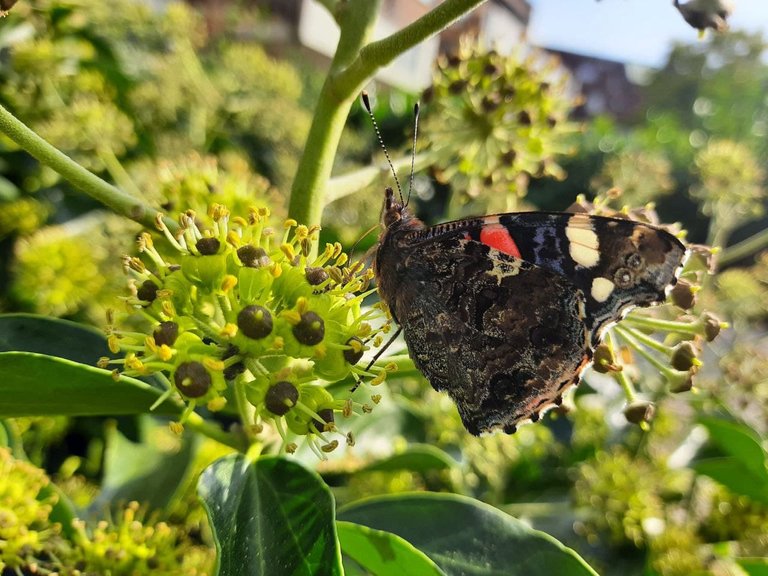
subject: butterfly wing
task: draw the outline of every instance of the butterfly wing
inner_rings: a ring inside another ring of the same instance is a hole
[[[566,388],[577,381],[581,370],[589,360],[588,331],[584,322],[584,302],[582,293],[564,277],[511,256],[482,243],[454,235],[418,244],[400,251],[398,263],[398,288],[390,305],[396,311],[413,361],[436,389],[447,392],[455,402],[467,430],[476,435],[499,427],[510,433],[522,419],[537,419],[542,409],[558,401]]]
[[[509,254],[549,270],[565,277],[584,293],[586,305],[586,324],[592,335],[592,346],[598,343],[601,329],[611,322],[619,320],[623,312],[633,306],[642,306],[665,300],[666,287],[674,283],[686,251],[684,245],[670,233],[650,225],[630,220],[577,214],[532,212],[504,214],[438,225],[424,231],[434,237],[451,236],[459,231],[467,237],[487,244]]]
[[[379,292],[402,327],[413,361],[436,389],[448,392],[456,403],[466,428],[474,434],[500,428],[510,433],[522,419],[537,419],[542,409],[558,401],[564,389],[577,381],[600,337],[601,328],[618,319],[628,307],[663,301],[667,286],[673,283],[686,251],[682,243],[666,231],[645,224],[622,219],[563,213],[512,213],[446,223],[428,228],[394,204],[389,209],[398,213],[382,237],[376,259]]]

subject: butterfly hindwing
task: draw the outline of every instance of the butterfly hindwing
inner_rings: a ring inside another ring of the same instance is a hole
[[[566,278],[501,252],[482,243],[455,235],[403,247],[394,271],[379,268],[381,274],[390,272],[398,277],[398,288],[391,306],[403,328],[407,344],[414,362],[436,389],[446,391],[456,403],[465,427],[476,435],[499,427],[510,433],[519,421],[530,418],[537,419],[542,409],[555,403],[567,387],[577,381],[579,373],[589,359],[588,332],[583,320],[584,306],[583,296]]]

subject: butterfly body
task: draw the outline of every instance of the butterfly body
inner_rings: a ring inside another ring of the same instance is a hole
[[[670,233],[649,225],[622,219],[563,213],[510,213],[463,220],[429,227],[412,215],[388,188],[384,209],[384,230],[380,237],[375,264],[379,293],[402,330],[413,361],[435,389],[446,392],[454,399],[466,429],[474,434],[500,429],[511,434],[522,420],[537,420],[544,409],[560,402],[564,391],[579,380],[606,325],[619,319],[629,307],[663,301],[666,288],[674,282],[686,248]]]

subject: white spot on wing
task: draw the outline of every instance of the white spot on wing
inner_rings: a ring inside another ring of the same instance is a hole
[[[591,288],[591,295],[596,301],[601,303],[606,301],[613,291],[615,286],[613,282],[606,278],[598,277],[593,280]]]
[[[565,232],[569,242],[569,252],[571,257],[577,264],[586,268],[591,268],[598,264],[600,258],[599,251],[599,241],[597,236],[592,227],[590,219],[583,215],[578,214],[571,217],[568,222]]]

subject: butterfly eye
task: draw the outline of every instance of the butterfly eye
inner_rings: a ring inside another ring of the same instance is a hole
[[[614,284],[620,288],[629,288],[633,283],[633,275],[631,271],[627,268],[619,268],[616,272],[614,278]]]

